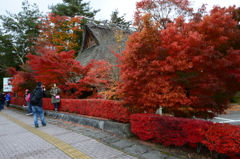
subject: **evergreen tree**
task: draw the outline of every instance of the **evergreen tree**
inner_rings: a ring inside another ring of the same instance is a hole
[[[91,18],[95,16],[97,12],[101,11],[100,10],[96,10],[90,11],[92,9],[89,5],[89,2],[84,2],[83,4],[82,0],[63,0],[63,3],[61,4],[59,3],[56,5],[55,6],[53,5],[49,7],[55,15],[66,16],[72,17],[79,16],[85,16]]]
[[[119,12],[118,9],[115,9],[115,11],[113,11],[111,15],[110,14],[111,18],[110,22],[118,25],[124,25],[128,26],[131,25],[131,21],[126,21],[125,16],[127,15],[125,14],[121,16],[119,16]]]
[[[20,71],[20,65],[24,65],[26,60],[26,54],[30,52],[34,54],[34,44],[39,34],[38,23],[39,23],[38,19],[41,15],[37,5],[30,5],[27,0],[22,3],[22,11],[17,14],[12,14],[9,12],[7,12],[7,15],[0,15],[1,24],[0,29],[0,79],[7,76],[6,71],[7,68],[12,67]],[[0,91],[3,85],[1,79],[0,84]]]
[[[0,19],[2,22],[0,33],[0,56],[1,54],[0,63],[0,71],[4,71],[7,67],[13,67],[19,69],[19,65],[21,65],[25,64],[26,58],[27,57],[25,57],[27,53],[34,53],[34,44],[39,34],[38,24],[40,23],[38,19],[41,15],[37,5],[36,4],[30,5],[27,0],[25,0],[22,4],[22,8],[23,10],[17,14],[12,14],[9,12],[7,12],[7,15],[0,15]]]

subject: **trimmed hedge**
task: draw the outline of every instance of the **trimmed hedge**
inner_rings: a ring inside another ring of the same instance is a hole
[[[197,143],[201,143],[205,145],[209,150],[214,151],[221,154],[225,154],[229,156],[233,159],[240,158],[240,126],[236,126],[228,124],[215,123],[207,121],[194,119],[179,118],[166,116],[162,116],[154,114],[134,114],[130,116],[131,131],[138,136],[143,140],[149,140],[154,142],[163,144],[167,146],[173,145],[177,146],[181,146],[187,144],[193,147],[195,147]]]
[[[133,114],[130,118],[132,132],[139,136],[140,139],[145,140],[150,140],[154,142],[161,143],[167,146],[173,145],[177,146],[181,146],[187,144],[194,147],[198,143],[199,143],[204,139],[204,135],[200,133],[203,132],[201,131],[208,129],[210,125],[214,123],[201,120],[181,118],[166,116],[162,116],[155,114]]]
[[[12,97],[11,100],[11,104],[13,104],[21,106],[25,105],[26,107],[26,103],[23,97]]]
[[[240,126],[231,125],[226,123],[224,124],[220,123],[216,123],[213,125],[207,130],[203,132],[205,139],[201,142],[204,144],[208,147],[209,150],[218,152],[219,153],[226,154],[231,157],[234,158],[240,158]]]
[[[59,111],[61,111],[79,114],[90,116],[106,118],[106,119],[110,119],[121,122],[125,123],[129,123],[130,121],[130,115],[131,115],[130,111],[119,102],[117,101],[108,100],[102,99],[61,99],[61,101],[59,107]],[[43,109],[46,110],[54,110],[54,106],[55,105],[51,104],[51,98],[43,98]],[[12,97],[11,103],[17,105],[26,105],[24,98],[20,97]]]

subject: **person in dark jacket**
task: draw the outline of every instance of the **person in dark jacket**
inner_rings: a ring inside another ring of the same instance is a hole
[[[37,82],[37,86],[36,87],[32,92],[30,98],[30,103],[32,107],[33,116],[34,118],[34,122],[35,128],[38,128],[39,127],[38,122],[38,114],[40,115],[40,119],[41,119],[42,126],[46,126],[46,123],[44,117],[44,112],[42,108],[43,103],[42,98],[46,96],[45,92],[46,90],[42,88],[42,82]],[[38,100],[33,101],[34,98]]]
[[[5,93],[1,93],[0,96],[0,112],[3,108],[4,110],[5,97]]]

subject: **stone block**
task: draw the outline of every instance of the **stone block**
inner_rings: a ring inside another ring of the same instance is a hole
[[[126,123],[120,123],[112,121],[107,120],[103,120],[95,118],[89,118],[86,116],[79,116],[72,114],[66,114],[62,112],[45,111],[47,116],[57,119],[61,119],[65,121],[72,122],[83,125],[89,126],[103,130],[114,133],[114,134],[127,138],[133,136],[133,134],[130,130],[130,125],[129,123],[125,124]]]

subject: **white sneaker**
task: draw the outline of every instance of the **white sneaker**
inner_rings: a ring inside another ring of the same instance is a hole
[[[32,115],[34,113],[29,113],[29,115]]]
[[[32,114],[28,113],[26,115],[28,116]]]

